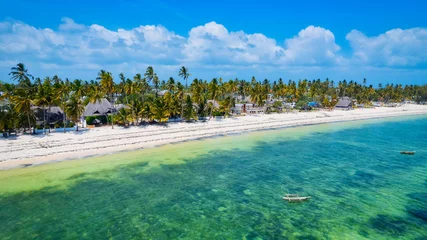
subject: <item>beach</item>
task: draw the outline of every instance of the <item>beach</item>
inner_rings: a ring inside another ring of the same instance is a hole
[[[233,117],[222,119],[212,119],[206,122],[186,123],[170,123],[166,126],[157,125],[125,128],[116,126],[112,130],[111,125],[77,132],[57,133],[33,135],[19,135],[15,138],[0,139],[0,170],[42,164],[52,162],[109,154],[117,152],[148,148],[174,143],[229,134],[236,134],[246,132],[297,126],[368,119],[427,114],[427,106],[407,104],[409,105],[390,108],[382,107],[366,109],[344,110],[325,110],[305,112],[295,112],[276,114],[268,114]]]

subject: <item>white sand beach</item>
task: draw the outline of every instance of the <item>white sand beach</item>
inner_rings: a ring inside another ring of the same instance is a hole
[[[108,154],[116,152],[155,147],[161,145],[220,135],[267,129],[289,127],[311,124],[316,124],[367,119],[399,116],[427,114],[427,106],[419,105],[407,105],[399,107],[389,108],[383,107],[372,109],[359,109],[346,111],[340,110],[328,111],[324,110],[309,112],[297,112],[277,114],[255,115],[230,118],[193,123],[170,123],[166,126],[146,126],[125,128],[116,126],[113,130],[108,126],[77,132],[42,134],[34,136],[30,135],[20,135],[16,138],[0,139],[0,170],[24,166],[86,157],[90,156]]]

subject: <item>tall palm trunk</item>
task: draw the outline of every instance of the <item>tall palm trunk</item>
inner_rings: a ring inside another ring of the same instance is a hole
[[[114,128],[114,124],[113,126],[114,119],[113,121],[114,115],[114,110],[115,110],[113,97],[113,93],[111,93],[111,100],[113,104],[112,105],[113,108],[111,112],[111,124],[113,130]]]
[[[66,112],[64,111],[63,121],[64,133],[66,133]]]
[[[215,97],[214,95],[212,106],[210,112],[210,114],[209,121],[212,117],[212,113],[215,106]]]
[[[80,121],[81,123],[81,116],[78,116],[77,120],[78,118],[78,120],[76,124],[76,132],[80,131],[79,130],[79,125],[78,125]]]
[[[43,105],[43,121],[44,119],[43,126],[43,133],[46,134],[46,130],[45,132],[46,126],[46,115],[45,108]]]
[[[182,96],[181,99],[182,99],[181,106],[181,115],[180,113],[181,117],[181,122],[183,120],[183,116],[184,102],[184,96]]]
[[[29,125],[29,131],[31,134],[31,123],[29,113],[27,115],[28,125],[29,123],[28,127]]]
[[[48,121],[47,119],[48,123],[48,132],[51,133],[50,122],[51,109],[51,105],[49,105],[48,110]]]

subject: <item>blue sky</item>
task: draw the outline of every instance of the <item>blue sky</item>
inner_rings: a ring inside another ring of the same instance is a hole
[[[8,71],[18,62],[24,62],[33,74],[40,77],[57,74],[63,78],[95,79],[98,71],[105,68],[116,76],[123,71],[128,78],[139,72],[143,73],[148,65],[152,65],[161,78],[166,79],[170,76],[178,78],[177,73],[180,66],[188,66],[193,77],[208,79],[215,77],[249,79],[253,75],[260,79],[311,79],[358,80],[367,78],[369,83],[374,84],[390,82],[408,84],[427,83],[427,18],[423,16],[427,3],[420,1],[333,1],[323,2],[311,0],[301,1],[157,1],[82,1],[78,0],[70,1],[19,0],[0,3],[0,80],[9,81]]]

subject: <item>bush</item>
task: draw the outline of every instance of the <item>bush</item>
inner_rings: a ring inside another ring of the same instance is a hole
[[[219,111],[213,111],[212,115],[215,116],[224,116],[224,113],[222,113]]]
[[[111,122],[111,115],[109,115],[108,118],[108,120],[106,116],[89,116],[85,118],[86,122],[86,124],[91,125],[92,123],[95,119],[99,119],[100,120],[102,124],[106,124]]]

